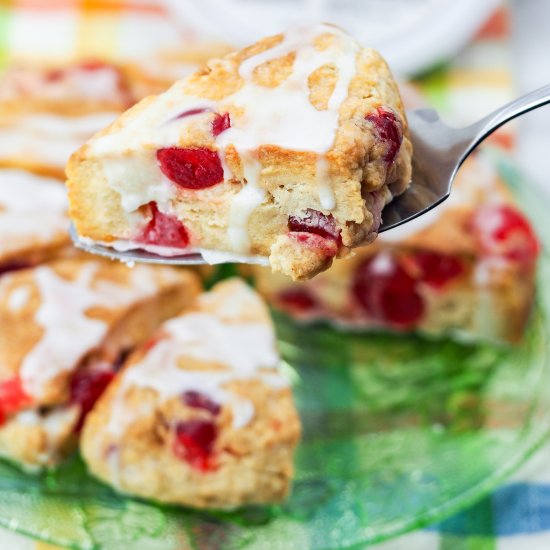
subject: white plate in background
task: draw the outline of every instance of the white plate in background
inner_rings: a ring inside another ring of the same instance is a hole
[[[205,39],[223,41],[239,47],[251,43],[264,36],[280,32],[291,26],[320,21],[332,22],[343,27],[365,45],[374,47],[382,53],[396,74],[405,76],[418,73],[452,56],[467,43],[495,8],[501,0],[164,0],[175,19],[187,28],[192,27]]]

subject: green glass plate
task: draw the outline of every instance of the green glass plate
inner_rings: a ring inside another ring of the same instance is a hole
[[[297,473],[291,498],[282,506],[248,508],[237,512],[202,512],[162,506],[119,496],[88,476],[79,457],[55,471],[36,477],[0,461],[0,525],[52,542],[80,549],[182,550],[188,548],[209,550],[287,550],[291,548],[326,550],[360,547],[440,520],[472,504],[497,485],[536,449],[550,431],[549,381],[550,290],[540,283],[537,307],[524,343],[515,349],[384,335],[345,334],[323,326],[300,328],[281,315],[275,315],[287,368],[295,383],[296,398],[304,425],[304,436],[296,457]],[[550,281],[550,224],[543,205],[521,182],[510,166],[500,161],[502,173],[537,226],[545,247],[539,274],[541,282]]]

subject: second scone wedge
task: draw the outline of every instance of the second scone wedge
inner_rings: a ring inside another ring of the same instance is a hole
[[[344,256],[352,249],[375,239],[384,205],[407,188],[411,175],[411,148],[404,111],[396,83],[384,61],[375,50],[364,48],[340,29],[331,25],[314,25],[266,38],[247,48],[209,62],[205,68],[180,81],[160,96],[146,98],[74,154],[67,169],[71,216],[82,239],[123,250],[140,248],[166,257],[199,251],[207,262],[238,261],[265,263],[295,279],[308,279],[329,266],[334,258]]]
[[[0,281],[0,454],[30,469],[55,465],[76,447],[76,436],[81,426],[83,418],[106,385],[110,382],[123,357],[138,344],[142,343],[159,324],[191,303],[201,287],[193,273],[168,267],[154,268],[143,264],[130,269],[122,264],[102,260],[66,259],[7,274]]]
[[[201,295],[193,307],[180,316],[166,322],[151,340],[129,357],[121,373],[98,402],[86,420],[81,443],[82,454],[92,473],[122,492],[163,502],[202,508],[233,508],[245,504],[278,502],[287,495],[293,471],[293,454],[300,435],[300,424],[289,385],[279,371],[279,357],[275,347],[275,335],[265,303],[244,283],[236,279],[218,284],[211,292]]]

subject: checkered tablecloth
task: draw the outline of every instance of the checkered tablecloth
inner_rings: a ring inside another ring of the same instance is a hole
[[[13,62],[30,60],[34,61],[63,62],[81,58],[100,57],[108,59],[138,61],[151,57],[151,53],[158,50],[192,44],[197,38],[190,27],[174,27],[159,2],[152,0],[0,0],[0,68]],[[540,450],[503,486],[468,510],[439,524],[372,547],[377,550],[550,550],[550,444]],[[508,45],[508,13],[503,9],[488,24],[472,44],[448,65],[432,72],[417,83],[424,95],[452,122],[458,125],[471,122],[514,96]],[[50,547],[0,529],[0,550],[45,550]],[[508,128],[493,139],[511,151],[514,144],[514,132]]]

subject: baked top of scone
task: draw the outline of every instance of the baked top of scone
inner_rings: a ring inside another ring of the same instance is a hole
[[[35,268],[15,272],[5,275],[0,282],[0,382],[16,380],[34,404],[55,404],[65,400],[68,382],[72,374],[90,354],[102,351],[101,358],[108,362],[117,359],[108,355],[119,353],[120,349],[109,349],[106,339],[109,335],[119,348],[126,338],[132,344],[132,335],[114,335],[109,332],[127,316],[147,300],[172,287],[188,286],[191,297],[197,292],[197,282],[192,273],[170,268],[157,268],[141,265],[131,269],[121,264],[97,260],[68,259],[55,261]]]
[[[91,472],[123,492],[161,501],[199,507],[229,508],[244,504],[279,501],[287,495],[291,478],[293,452],[300,434],[300,426],[288,383],[279,371],[279,356],[275,347],[275,335],[266,306],[256,294],[239,279],[218,283],[209,293],[201,295],[192,307],[179,316],[166,322],[151,340],[129,357],[120,374],[99,401],[85,423],[81,445],[83,455]]]
[[[239,279],[233,279],[218,284],[211,292],[200,295],[195,303],[181,315],[165,322],[158,333],[130,359],[120,382],[121,392],[132,386],[153,389],[165,400],[191,392],[198,392],[219,405],[230,404],[233,426],[238,427],[246,425],[255,413],[247,399],[240,399],[225,388],[233,382],[257,379],[277,389],[287,388],[288,384],[278,371],[280,360],[276,347],[275,332],[266,306],[255,292]],[[124,423],[124,419],[115,414],[113,424]]]
[[[8,268],[10,264],[21,264],[67,245],[69,241],[66,191],[61,181],[49,178],[41,177],[26,171],[5,169],[0,171],[0,271]]]
[[[295,279],[308,278],[329,266],[333,258],[375,238],[383,206],[409,185],[411,145],[407,137],[407,125],[398,89],[385,62],[374,50],[363,48],[341,30],[331,25],[318,25],[294,30],[265,39],[249,47],[209,62],[205,68],[178,82],[161,95],[143,100],[74,154],[67,168],[72,217],[81,237],[121,247],[142,248],[163,255],[176,255],[199,250],[208,262],[255,257]]]
[[[70,155],[97,131],[109,124],[122,112],[134,103],[128,76],[118,66],[98,61],[87,61],[60,66],[14,66],[7,69],[0,80],[0,166],[22,168],[46,175],[64,178],[64,169]]]
[[[128,79],[121,68],[115,65],[97,60],[90,60],[61,66],[14,66],[7,69],[0,79],[0,117],[17,113],[46,112],[67,115],[82,115],[100,111],[123,111],[134,103]]]

